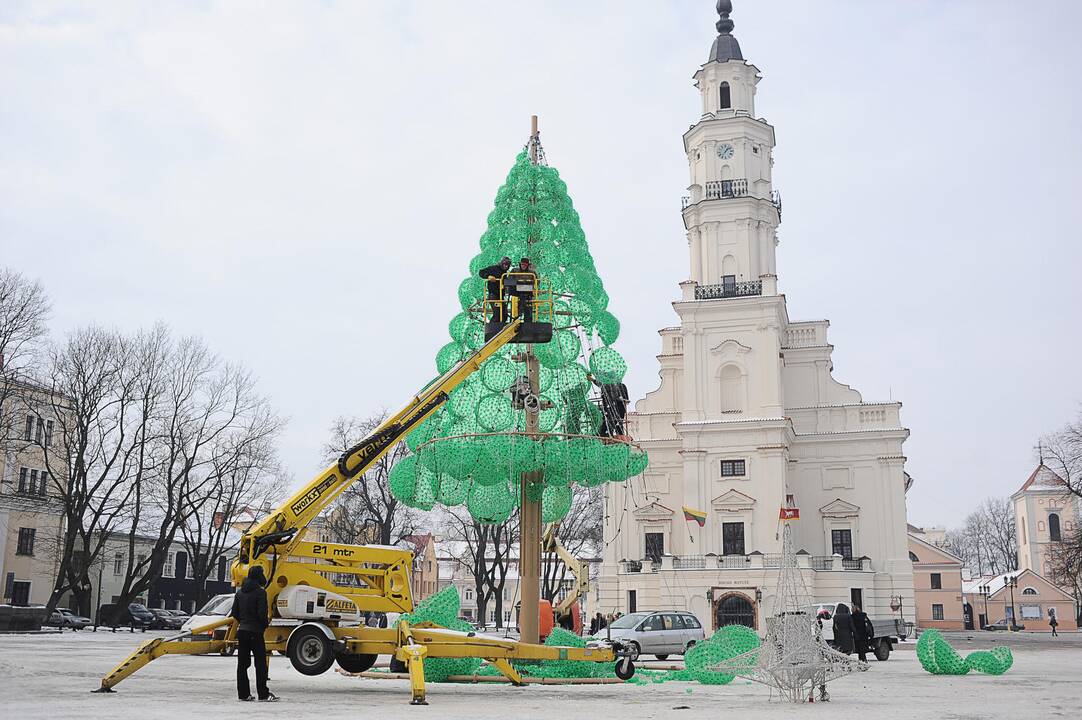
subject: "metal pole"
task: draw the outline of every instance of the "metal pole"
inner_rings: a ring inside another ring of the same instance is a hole
[[[519,568],[521,597],[520,610],[520,640],[529,643],[539,643],[541,518],[541,502],[530,498],[538,494],[532,491],[533,486],[542,481],[543,475],[541,471],[526,472],[521,475]],[[532,349],[532,345],[528,345],[526,351],[526,365],[531,394],[535,397],[540,397],[539,363]],[[529,146],[529,153],[532,164],[536,164],[538,156],[538,119],[535,114],[531,119],[531,132]],[[538,432],[539,404],[526,409],[526,432],[532,436]],[[528,240],[532,242],[532,233]]]

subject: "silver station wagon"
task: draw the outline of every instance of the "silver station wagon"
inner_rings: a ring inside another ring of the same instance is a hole
[[[684,654],[688,648],[703,640],[705,636],[702,625],[696,617],[690,613],[682,611],[660,611],[656,612],[637,612],[626,615],[612,622],[609,628],[612,640],[620,640],[630,649],[633,660],[642,654],[652,654],[660,660],[665,660],[672,654]],[[603,629],[598,632],[598,636],[604,637],[607,631]]]

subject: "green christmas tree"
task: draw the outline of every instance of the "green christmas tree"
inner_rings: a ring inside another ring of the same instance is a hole
[[[620,383],[628,366],[613,346],[620,333],[620,323],[608,309],[609,299],[596,269],[565,184],[554,167],[532,163],[523,150],[497,194],[480,247],[457,291],[461,310],[449,323],[450,341],[437,352],[436,367],[441,374],[484,343],[482,305],[485,289],[480,271],[504,258],[530,257],[543,288],[552,290],[554,333],[551,342],[532,346],[540,364],[541,407],[538,436],[525,435],[525,410],[514,408],[509,389],[525,372],[523,364],[512,359],[526,348],[512,343],[484,362],[482,368],[452,392],[445,405],[406,437],[413,454],[396,464],[389,478],[392,494],[407,505],[428,510],[438,503],[448,506],[465,505],[473,517],[485,524],[506,522],[519,503],[521,474],[541,470],[544,482],[532,486],[540,496],[544,523],[562,520],[571,506],[574,486],[596,486],[606,482],[619,482],[646,469],[647,455],[632,444],[600,438],[602,411],[592,397],[594,383]]]

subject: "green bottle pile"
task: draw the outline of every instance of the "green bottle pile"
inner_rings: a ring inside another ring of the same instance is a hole
[[[919,639],[916,649],[918,659],[923,669],[930,673],[940,675],[966,675],[971,669],[993,675],[1002,675],[1013,665],[1013,655],[1010,649],[1004,646],[996,647],[989,651],[974,651],[963,659],[936,629],[924,630]]]
[[[543,482],[531,486],[541,503],[544,523],[560,521],[571,507],[574,485],[589,487],[609,482],[620,482],[645,470],[648,460],[644,451],[623,442],[603,442],[598,436],[603,421],[598,404],[589,400],[591,385],[588,372],[601,384],[621,383],[628,367],[623,357],[612,347],[621,333],[619,321],[608,309],[609,299],[596,269],[566,187],[555,168],[532,164],[523,150],[498,192],[479,250],[457,292],[461,310],[449,323],[450,340],[436,354],[436,368],[441,374],[484,344],[484,333],[480,311],[486,284],[478,273],[507,255],[516,264],[521,257],[530,257],[543,287],[555,293],[552,342],[532,346],[540,364],[541,402],[539,431],[547,436],[538,439],[525,435],[525,413],[513,407],[509,389],[525,372],[525,365],[511,359],[526,348],[515,343],[506,346],[452,393],[443,407],[406,437],[412,455],[396,464],[389,478],[391,493],[408,506],[429,510],[437,504],[465,507],[478,522],[497,524],[507,521],[519,503],[521,473],[541,470]]]

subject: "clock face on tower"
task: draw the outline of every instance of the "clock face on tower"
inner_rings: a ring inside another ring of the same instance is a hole
[[[733,146],[727,143],[723,143],[717,146],[717,154],[720,159],[728,159],[732,158],[734,154],[734,150]]]

